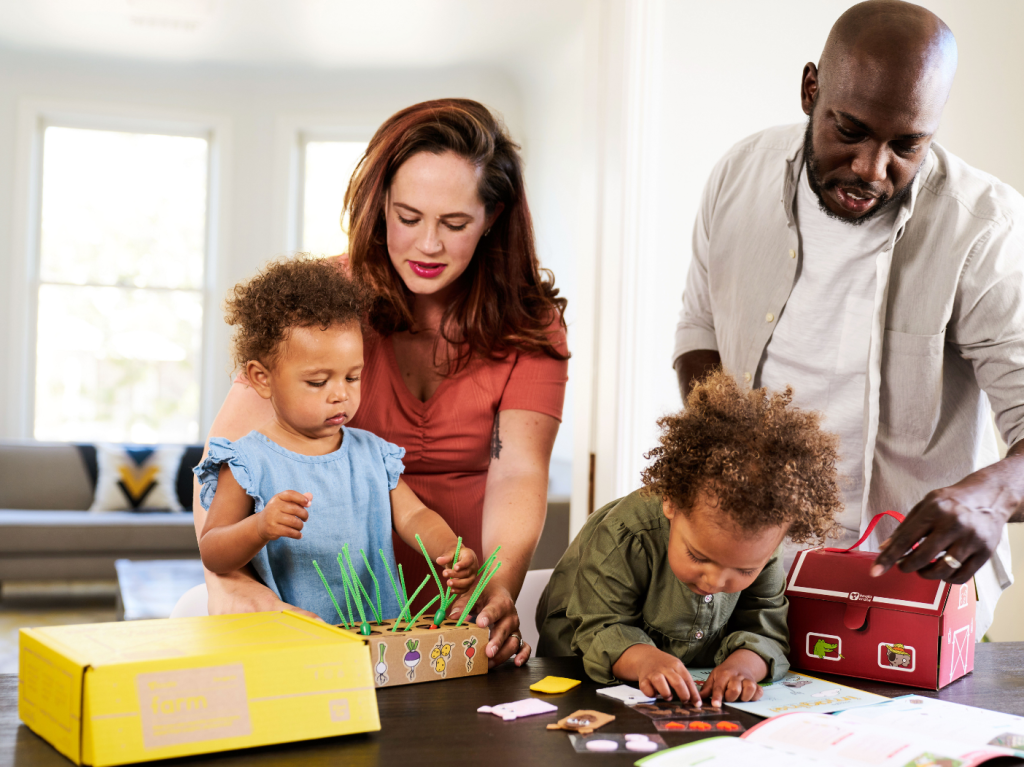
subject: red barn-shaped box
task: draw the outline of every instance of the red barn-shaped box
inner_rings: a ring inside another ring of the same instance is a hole
[[[973,670],[974,658],[976,597],[973,581],[960,586],[923,578],[915,573],[906,574],[894,568],[876,579],[868,575],[877,555],[865,552],[837,552],[819,548],[800,551],[791,569],[786,594],[790,602],[788,621],[791,642],[790,661],[793,668],[822,673],[830,673],[936,690]]]

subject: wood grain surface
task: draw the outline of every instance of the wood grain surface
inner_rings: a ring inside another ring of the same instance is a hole
[[[425,767],[460,764],[529,766],[575,764],[604,767],[633,764],[641,755],[633,754],[592,755],[575,753],[565,732],[545,730],[545,725],[578,709],[595,709],[616,715],[616,720],[599,732],[655,732],[651,719],[594,693],[600,686],[588,681],[578,658],[537,658],[521,669],[506,665],[484,676],[377,690],[382,728],[381,732],[163,761],[159,765],[183,765],[325,767],[360,767],[374,765]],[[939,692],[872,683],[843,677],[825,677],[890,697],[913,693],[1024,716],[1024,642],[982,644],[977,646],[975,671]],[[0,674],[0,764],[21,767],[66,767],[71,763],[17,720],[17,676]],[[558,705],[558,713],[508,722],[476,712],[476,707],[513,701],[536,695]],[[549,674],[584,680],[582,684],[566,694],[545,696],[529,692],[529,685]],[[662,733],[667,743],[677,745],[693,740],[692,736]],[[750,727],[761,719],[735,711],[735,719]]]

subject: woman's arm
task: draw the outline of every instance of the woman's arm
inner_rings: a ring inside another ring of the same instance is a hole
[[[210,614],[225,614],[285,610],[292,610],[317,619],[317,615],[284,603],[268,588],[257,580],[252,570],[248,567],[226,574],[218,575],[207,570],[205,574],[208,591],[208,609]],[[211,428],[208,437],[221,437],[234,442],[272,419],[273,412],[271,404],[246,385],[234,382]],[[193,480],[193,509],[197,540],[201,537],[208,514],[201,504],[198,480]]]
[[[527,410],[503,410],[495,418],[491,460],[487,478],[483,511],[481,556],[487,556],[500,544],[502,566],[490,582],[481,600],[477,623],[481,627],[491,626],[490,639],[485,650],[492,666],[501,663],[515,655],[518,666],[528,659],[531,649],[510,636],[520,627],[515,603],[544,526],[547,510],[548,468],[560,421],[551,416]]]

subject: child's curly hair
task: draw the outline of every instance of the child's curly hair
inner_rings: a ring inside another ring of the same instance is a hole
[[[685,411],[659,419],[661,445],[644,456],[655,461],[643,473],[643,493],[660,495],[683,513],[688,515],[699,493],[706,492],[742,530],[754,533],[765,528],[788,525],[788,533],[794,542],[803,543],[835,537],[839,526],[834,517],[842,508],[836,472],[838,437],[820,429],[821,414],[791,407],[792,391],[788,386],[784,393],[770,393],[764,388],[743,393],[731,375],[719,370],[695,385],[687,398]]]
[[[249,360],[256,360],[266,365],[272,364],[280,343],[286,339],[289,329],[298,326],[327,328],[334,324],[360,323],[367,304],[365,291],[346,276],[333,261],[315,258],[304,253],[295,257],[268,263],[252,280],[238,284],[229,292],[225,302],[226,323],[237,327],[232,338],[232,361],[238,367],[244,367]]]

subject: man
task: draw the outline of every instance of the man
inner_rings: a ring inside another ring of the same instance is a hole
[[[750,386],[793,387],[795,404],[825,413],[825,427],[840,434],[847,546],[859,537],[873,515],[890,508],[908,515],[898,529],[882,524],[865,545],[879,553],[873,575],[892,567],[959,584],[975,576],[979,594],[977,638],[990,626],[997,597],[1012,581],[1005,525],[1024,516],[1024,198],[1000,181],[976,170],[932,142],[956,71],[957,49],[952,33],[937,16],[920,7],[895,0],[870,0],[850,8],[833,26],[818,65],[805,65],[800,94],[808,125],[766,130],[738,144],[718,163],[705,189],[694,232],[694,250],[677,331],[674,362],[682,391],[719,364]],[[999,462],[991,427],[991,411],[1010,451]]]

